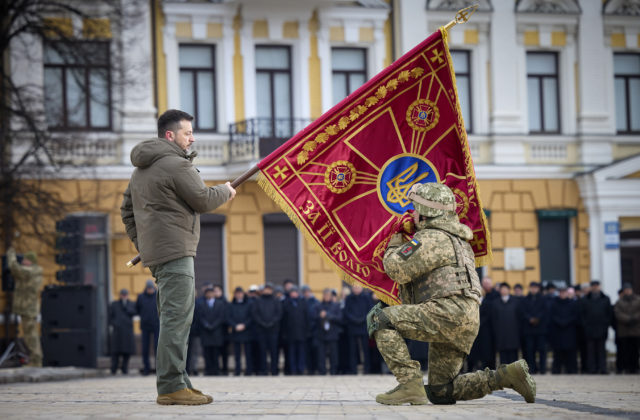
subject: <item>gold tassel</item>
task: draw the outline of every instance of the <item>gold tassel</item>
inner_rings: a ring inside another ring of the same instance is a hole
[[[455,92],[456,100],[456,107],[459,123],[462,129],[461,138],[463,151],[465,155],[466,176],[473,176],[473,182],[476,196],[480,210],[480,216],[486,232],[486,239],[487,255],[480,256],[475,258],[475,263],[477,267],[488,265],[492,262],[493,254],[492,256],[491,237],[487,221],[480,197],[480,189],[475,174],[472,158],[470,152],[468,141],[460,104],[452,58],[450,54],[448,42],[448,31],[442,26],[440,30],[447,55],[449,68],[452,79],[453,88]]]

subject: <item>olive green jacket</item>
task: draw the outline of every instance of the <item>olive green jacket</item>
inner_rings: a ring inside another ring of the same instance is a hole
[[[140,253],[144,266],[153,266],[186,256],[195,256],[200,234],[200,213],[210,212],[230,199],[230,191],[224,184],[209,188],[205,185],[191,161],[195,155],[188,155],[176,144],[160,138],[156,138],[138,143],[131,152],[131,162],[136,167],[125,192],[121,208],[121,216],[128,235]]]
[[[43,272],[42,268],[36,264],[29,266],[24,266],[17,261],[16,252],[12,246],[7,251],[7,262],[11,272],[15,280],[15,287],[13,299],[13,313],[23,316],[36,317],[40,311],[40,298],[39,293],[43,280],[42,274]]]

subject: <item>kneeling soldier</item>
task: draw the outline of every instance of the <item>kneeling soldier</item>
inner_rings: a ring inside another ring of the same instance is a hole
[[[375,398],[378,403],[393,405],[405,404],[426,404],[428,399],[434,404],[453,404],[458,400],[468,400],[480,398],[496,390],[511,388],[521,394],[529,404],[535,401],[536,386],[528,371],[528,366],[524,360],[501,366],[496,371],[487,370],[460,375],[464,359],[469,352],[478,332],[481,289],[475,269],[474,254],[468,242],[473,236],[471,229],[460,223],[455,210],[455,197],[447,186],[437,183],[415,184],[408,194],[415,208],[414,219],[417,231],[412,241],[404,243],[401,234],[395,234],[390,241],[383,260],[386,272],[398,285],[402,305],[387,307],[379,302],[367,316],[369,334],[374,336],[379,350],[399,383],[397,387]],[[411,360],[404,338],[429,342],[428,385],[424,386],[420,363]]]

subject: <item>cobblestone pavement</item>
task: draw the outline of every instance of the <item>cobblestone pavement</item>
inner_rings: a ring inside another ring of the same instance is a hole
[[[497,392],[480,400],[461,402],[451,406],[383,406],[374,402],[375,395],[396,386],[393,376],[365,376],[229,377],[193,377],[194,386],[213,395],[215,401],[212,405],[190,407],[178,406],[160,406],[155,403],[155,378],[131,375],[102,378],[78,379],[60,382],[0,384],[0,419],[50,418],[71,419],[113,419],[124,418],[165,419],[177,417],[199,419],[205,417],[267,419],[285,418],[300,419],[313,418],[386,419],[463,418],[542,418],[546,419],[621,418],[640,418],[640,376],[536,376],[538,395],[536,404],[526,404],[519,395],[510,390]]]

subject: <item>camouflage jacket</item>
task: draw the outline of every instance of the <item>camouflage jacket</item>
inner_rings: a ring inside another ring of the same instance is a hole
[[[7,258],[8,264],[15,281],[15,289],[13,299],[13,313],[18,315],[36,317],[40,311],[40,301],[39,292],[43,281],[42,274],[43,270],[39,265],[25,266],[17,262],[15,250],[12,247],[7,250]]]
[[[474,263],[474,254],[468,242],[473,236],[470,229],[459,222],[456,214],[452,213],[420,222],[417,227],[418,230],[412,241],[403,243],[397,237],[393,239],[386,250],[383,262],[386,272],[399,286],[399,296],[403,303],[420,303],[426,300],[441,298],[457,294],[463,294],[480,302],[481,290]]]

